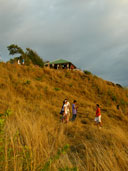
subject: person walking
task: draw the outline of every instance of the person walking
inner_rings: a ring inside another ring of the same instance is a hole
[[[60,114],[62,115],[61,119],[63,123],[64,115],[64,107],[65,101],[64,99],[63,104],[61,108]]]
[[[70,116],[70,103],[67,98],[66,100],[65,98],[65,100],[67,103],[67,122],[69,122]]]
[[[101,117],[101,113],[99,104],[97,104],[96,107],[96,111],[95,124],[96,126],[97,124],[98,128],[101,128],[102,126]]]
[[[73,122],[76,118],[77,114],[77,107],[78,109],[77,105],[77,101],[75,100],[74,99],[72,106],[72,120]]]
[[[63,122],[65,121],[67,124],[68,120],[68,113],[69,111],[68,106],[68,102],[65,98],[64,103],[64,110],[62,122]]]

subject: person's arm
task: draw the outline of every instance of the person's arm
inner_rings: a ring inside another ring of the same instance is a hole
[[[73,108],[78,109],[78,105],[74,105],[76,106]]]
[[[78,108],[78,106],[76,106],[76,111]]]
[[[76,106],[73,102],[73,109],[76,109]]]
[[[66,108],[64,104],[64,116],[66,113]]]
[[[71,106],[69,102],[68,107],[69,111],[71,111]]]

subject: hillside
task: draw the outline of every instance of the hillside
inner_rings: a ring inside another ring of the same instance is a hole
[[[96,76],[86,74],[79,71],[74,71],[54,70],[46,68],[43,69],[36,66],[19,66],[16,64],[8,64],[0,63],[0,133],[0,170],[13,171],[36,171],[55,170],[66,171],[70,170],[89,171],[128,171],[128,104],[128,90],[112,83],[101,79]],[[67,124],[60,123],[60,111],[64,98],[68,98],[71,104],[76,99],[79,105],[78,116],[75,122],[70,122]],[[104,127],[100,130],[94,125],[95,107],[98,102],[101,107],[103,126]],[[115,107],[119,104],[120,106],[120,111]]]

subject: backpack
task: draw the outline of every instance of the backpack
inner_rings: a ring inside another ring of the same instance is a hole
[[[63,104],[61,109],[60,114],[63,114],[64,112],[64,104]]]

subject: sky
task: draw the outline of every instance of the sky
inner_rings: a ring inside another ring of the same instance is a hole
[[[94,74],[107,80],[126,86],[128,86],[128,47],[128,0],[17,0],[0,0],[0,56],[4,62],[12,58],[7,50],[7,46],[11,44],[16,44],[25,50],[25,48],[30,48],[37,52],[45,61],[48,60],[65,59],[69,60],[81,69],[90,71]]]

